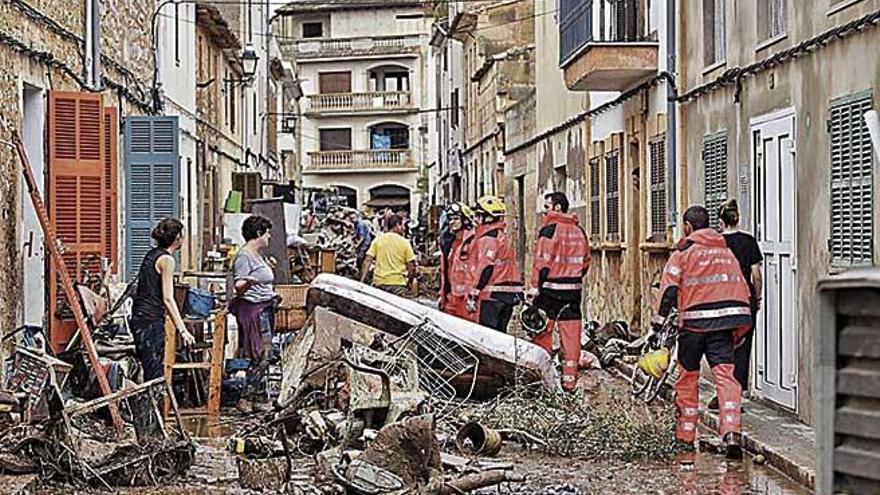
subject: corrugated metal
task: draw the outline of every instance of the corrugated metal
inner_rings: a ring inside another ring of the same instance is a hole
[[[710,216],[710,225],[714,227],[718,224],[718,211],[720,207],[727,199],[727,140],[726,131],[714,135],[705,137],[702,144],[702,157],[704,166],[705,204]]]
[[[179,216],[180,203],[179,152],[179,125],[177,116],[158,116],[154,117],[127,117],[124,124],[124,147],[126,182],[126,224],[125,235],[126,245],[125,268],[129,278],[135,277],[144,256],[152,247],[151,231],[157,222],[165,218]]]
[[[873,260],[873,153],[867,126],[863,118],[864,113],[873,108],[872,94],[868,92],[833,101],[829,113],[828,129],[831,146],[831,227],[830,246],[832,266],[844,266],[871,265]]]

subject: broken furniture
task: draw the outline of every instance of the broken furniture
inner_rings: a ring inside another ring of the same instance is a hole
[[[218,416],[220,408],[220,397],[224,360],[224,350],[226,342],[226,330],[227,312],[219,309],[206,319],[193,319],[185,318],[184,322],[198,341],[189,353],[198,360],[187,362],[177,362],[178,338],[176,329],[170,317],[166,318],[165,333],[165,351],[164,356],[165,376],[169,383],[174,383],[174,371],[183,371],[188,376],[193,378],[192,387],[198,394],[201,390],[199,379],[202,371],[208,371],[207,400],[204,407],[181,410],[182,414],[207,414],[211,416]],[[164,414],[167,418],[170,406],[170,397],[165,400]],[[202,340],[198,340],[201,334]]]
[[[306,297],[309,286],[306,284],[296,284],[292,285],[279,285],[275,287],[276,293],[281,297],[281,301],[276,309],[275,313],[274,332],[281,333],[300,330],[306,323],[308,316],[306,305]]]
[[[539,382],[552,391],[559,388],[558,374],[550,355],[542,348],[532,343],[456,317],[356,281],[329,274],[321,274],[311,283],[308,299],[309,307],[321,306],[348,318],[397,336],[403,336],[427,320],[438,335],[447,341],[455,342],[475,355],[479,361],[479,373],[474,391],[474,396],[491,395],[500,387],[513,384],[517,376],[526,382]],[[460,393],[472,384],[468,375],[455,382]]]
[[[67,377],[73,366],[40,351],[19,346],[16,349],[11,373],[7,377],[4,389],[9,391],[20,401],[22,415],[21,419],[23,423],[44,419],[49,416],[48,402],[50,398],[50,393],[60,394]]]

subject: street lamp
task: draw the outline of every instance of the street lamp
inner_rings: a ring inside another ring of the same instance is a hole
[[[284,132],[292,133],[295,132],[296,125],[297,119],[297,114],[288,113],[283,115],[282,128]]]
[[[243,79],[248,80],[252,79],[255,75],[259,58],[252,45],[248,44],[243,51],[241,55],[242,68],[243,72]]]

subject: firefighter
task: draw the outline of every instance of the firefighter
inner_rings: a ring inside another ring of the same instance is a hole
[[[673,307],[678,307],[680,324],[678,359],[682,369],[675,386],[677,417],[676,439],[690,448],[695,443],[698,415],[698,383],[701,358],[705,355],[711,368],[720,404],[720,433],[729,458],[741,458],[742,452],[738,439],[741,428],[741,387],[734,376],[734,347],[735,331],[751,324],[750,293],[737,261],[721,234],[710,228],[708,211],[702,206],[692,206],[685,212],[683,220],[685,237],[670,257],[662,273],[660,304],[653,325],[660,325]]]
[[[473,286],[471,272],[467,264],[468,259],[461,259],[460,247],[464,239],[473,235],[473,212],[468,206],[462,203],[451,203],[445,210],[447,225],[442,232],[438,241],[441,252],[441,282],[439,308],[443,312],[467,319],[474,319],[466,309],[466,301],[468,293]]]
[[[514,306],[522,300],[522,290],[521,273],[517,265],[515,252],[506,237],[504,217],[506,208],[502,200],[495,196],[483,196],[477,200],[474,210],[477,226],[473,235],[464,241],[460,250],[462,256],[468,257],[476,284],[469,293],[466,302],[467,312],[477,314],[477,320],[480,324],[505,333],[512,315]]]
[[[548,317],[546,330],[533,339],[533,343],[552,353],[553,329],[558,329],[562,351],[563,367],[562,385],[564,390],[571,391],[575,388],[581,350],[582,313],[581,308],[583,281],[589,267],[590,257],[590,248],[587,236],[579,224],[578,215],[569,213],[569,201],[562,192],[553,192],[544,197],[544,215],[535,249],[530,292],[534,305],[545,312]]]

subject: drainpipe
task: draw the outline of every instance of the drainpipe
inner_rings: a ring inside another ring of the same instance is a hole
[[[666,29],[667,65],[666,70],[670,76],[667,80],[667,145],[668,149],[667,170],[668,181],[667,188],[669,223],[670,227],[675,228],[678,220],[678,207],[679,201],[678,196],[677,175],[678,171],[677,156],[677,107],[676,103],[677,93],[675,81],[677,75],[676,66],[676,0],[667,0],[666,13]]]

